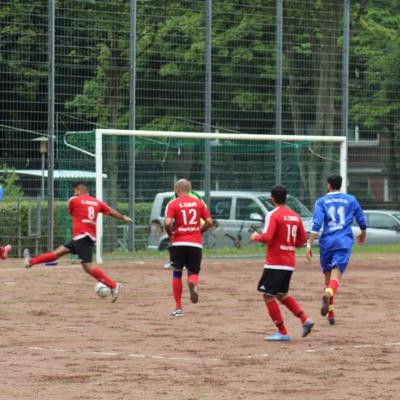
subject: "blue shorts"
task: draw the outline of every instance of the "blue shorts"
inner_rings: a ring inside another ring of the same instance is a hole
[[[325,252],[320,249],[320,260],[321,268],[324,273],[332,270],[339,267],[340,273],[344,273],[346,269],[350,259],[351,253],[351,249],[341,249]]]

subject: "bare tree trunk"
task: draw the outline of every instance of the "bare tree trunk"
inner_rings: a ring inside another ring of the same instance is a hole
[[[322,43],[320,53],[319,76],[319,81],[316,104],[316,114],[315,129],[314,133],[317,135],[333,135],[335,123],[335,92],[338,75],[337,62],[338,50],[337,41],[340,30],[339,29],[342,5],[324,5],[323,15]],[[328,161],[332,158],[333,149],[331,144],[326,145],[318,143],[312,145],[312,154],[307,157],[308,159],[306,163],[307,168],[306,175],[309,199],[314,200],[325,188],[324,182],[327,176],[332,170],[332,161]]]
[[[120,51],[118,47],[118,33],[117,24],[114,22],[112,31],[110,32],[109,47],[110,52],[109,65],[105,66],[106,96],[108,104],[109,113],[108,118],[108,123],[110,128],[118,128],[118,98],[121,87],[121,67],[120,63],[121,57]],[[108,203],[113,208],[117,208],[118,192],[118,174],[119,170],[118,159],[118,138],[114,136],[107,137],[107,147],[105,163],[107,174],[107,185]],[[107,220],[107,240],[104,245],[107,250],[115,250],[118,242],[118,237],[117,222],[113,219]]]

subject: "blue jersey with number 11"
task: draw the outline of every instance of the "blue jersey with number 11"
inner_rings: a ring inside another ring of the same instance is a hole
[[[356,198],[351,195],[339,192],[330,192],[316,201],[314,212],[312,231],[318,234],[322,226],[323,228],[322,233],[319,240],[319,244],[321,251],[327,251],[339,249],[349,249],[352,247],[354,240],[351,227],[354,219],[355,218],[361,230],[365,230],[367,227],[366,219],[363,211]]]

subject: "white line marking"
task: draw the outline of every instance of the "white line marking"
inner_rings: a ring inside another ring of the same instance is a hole
[[[258,354],[245,356],[245,358],[257,358],[264,357],[268,357],[268,354],[266,353],[260,353],[262,354]]]
[[[86,355],[91,355],[115,357],[115,356],[157,360],[176,361],[201,362],[205,363],[218,362],[226,362],[232,360],[231,356],[223,356],[219,358],[211,358],[193,357],[193,358],[174,356],[167,356],[151,354],[114,352],[94,351],[79,349],[64,349],[48,347],[48,348],[36,346],[32,346],[28,349],[35,351],[59,352]],[[350,348],[358,349],[371,348],[379,348],[391,346],[400,346],[400,342],[391,342],[393,343],[373,344],[363,344],[346,346],[310,349],[298,350],[290,351],[292,352],[314,353],[334,350],[338,351]],[[234,359],[238,360],[262,358],[270,357],[271,355],[267,353],[258,353],[260,354],[244,355],[237,355]]]
[[[17,283],[13,282],[5,282],[2,284],[7,285],[14,285]]]

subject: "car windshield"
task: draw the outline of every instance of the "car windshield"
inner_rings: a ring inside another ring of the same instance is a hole
[[[312,217],[312,214],[310,210],[296,198],[289,196],[288,195],[287,202],[287,206],[297,213],[302,217],[306,217],[308,218]],[[270,198],[269,198],[265,196],[260,196],[259,198],[260,200],[268,211],[272,210],[274,208],[270,201]]]
[[[396,214],[392,214],[400,221],[400,213]]]

